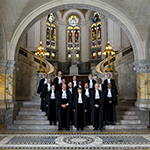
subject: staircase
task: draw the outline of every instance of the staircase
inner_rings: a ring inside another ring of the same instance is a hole
[[[8,124],[7,129],[14,129],[19,130],[17,129],[26,130],[49,130],[57,130],[58,128],[58,126],[53,125],[49,125],[49,120],[48,122],[46,115],[45,117],[45,112],[41,112],[40,107],[39,109],[40,103],[40,102],[31,101],[29,102],[24,102],[22,107],[19,112],[18,115],[14,121],[14,123],[13,125],[9,125]],[[141,120],[139,118],[137,114],[136,116],[136,108],[133,107],[134,102],[119,102],[119,104],[116,109],[117,118],[117,122],[116,125],[110,125],[104,126],[104,129],[109,130],[117,130],[121,129],[122,130],[128,129],[137,130],[142,129],[146,129],[149,127],[146,125],[142,124]],[[93,127],[91,126],[87,126],[85,129],[94,131],[93,130]],[[71,126],[70,129],[75,130],[77,129],[73,126]],[[128,104],[125,104],[126,103]]]

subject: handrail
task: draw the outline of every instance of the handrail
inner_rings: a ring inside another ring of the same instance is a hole
[[[131,46],[130,46],[126,48],[124,48],[116,53],[114,55],[110,56],[110,61],[111,63],[115,61],[116,56],[121,53],[122,53],[122,57],[124,57],[124,56],[132,51],[133,51]],[[107,61],[108,63],[108,58],[105,58],[104,60],[99,63],[96,67],[96,71],[99,73],[105,73],[103,71],[106,66],[104,66],[104,64],[108,65]]]
[[[36,63],[39,63],[40,61],[40,57],[36,56],[35,54],[28,50],[24,48],[20,47],[19,52],[21,54],[25,56],[26,57],[28,57],[28,54],[32,56],[34,59],[33,61]],[[42,64],[42,66],[46,69],[44,70],[48,73],[46,74],[50,74],[54,72],[54,66],[46,60],[44,58]]]

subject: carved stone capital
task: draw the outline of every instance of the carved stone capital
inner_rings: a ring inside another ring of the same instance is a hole
[[[18,70],[17,65],[18,64],[14,61],[13,60],[9,60],[8,62],[7,60],[7,68],[6,73],[11,73],[11,74],[15,71],[16,72]]]
[[[149,73],[150,71],[150,60],[142,60],[140,61],[134,62],[133,65],[135,66],[134,69],[135,70],[137,74],[142,73]]]

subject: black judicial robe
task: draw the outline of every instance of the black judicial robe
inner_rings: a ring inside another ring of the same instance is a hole
[[[116,86],[115,81],[114,79],[110,79],[110,80],[112,87],[116,92],[116,94],[118,94]],[[106,80],[108,79],[104,80],[104,84],[106,90],[107,88],[108,80]]]
[[[58,85],[59,81],[58,77],[55,77],[54,81],[53,82],[55,86],[56,89],[57,87],[59,84]],[[62,80],[62,77],[61,78]]]
[[[42,91],[42,87],[45,81],[45,78],[44,78],[40,80],[39,85],[37,91],[37,92],[39,95]]]
[[[92,79],[93,86],[92,88],[93,90],[96,83],[96,81]],[[89,79],[85,82],[88,83],[88,84],[90,88],[90,80]]]
[[[70,110],[70,114],[69,119],[70,117],[71,125],[75,124],[74,123],[74,117],[73,104],[74,97],[75,93],[75,89],[72,88],[72,94],[71,92],[68,87],[68,93],[70,98],[71,96],[71,100],[69,100],[70,102],[70,107],[69,105]]]
[[[105,88],[104,84],[101,84],[102,88],[102,92],[104,92]]]
[[[87,124],[91,124],[91,93],[92,91],[88,88],[89,93],[89,97],[88,97],[85,95],[86,91],[85,87],[82,92],[85,96],[87,101],[87,107],[86,118],[86,122]]]
[[[116,111],[115,106],[118,104],[117,99],[116,93],[115,89],[111,89],[112,98],[107,97],[108,91],[108,89],[105,89],[104,93],[105,95],[104,107],[105,115],[105,120],[106,124],[108,120],[108,122],[116,122]],[[110,99],[112,102],[112,104],[109,103]]]
[[[82,110],[79,110],[78,106],[79,108],[78,102],[79,94],[78,93],[74,96],[73,105],[73,109],[75,109],[75,126],[76,128],[80,128],[81,127],[82,128],[86,126],[86,122],[85,111],[87,108],[87,102],[86,97],[82,92],[82,97],[83,105]]]
[[[43,98],[45,98],[48,91],[48,87],[47,83],[42,85],[41,98],[41,108],[44,112],[45,110],[47,115],[46,103],[46,100],[43,100]],[[52,86],[52,83],[51,84]]]
[[[92,92],[92,96],[90,97],[92,97],[92,101],[91,105],[92,109],[91,116],[91,120],[93,124],[93,127],[98,128],[100,128],[100,130],[103,126],[103,115],[104,101],[104,96],[103,91],[102,93],[99,89],[98,92],[99,90],[100,99],[95,99],[95,91],[96,93],[95,88]],[[97,108],[96,109],[95,104],[98,104],[99,106],[99,108]]]
[[[70,94],[69,95],[68,90],[66,90],[67,98],[68,99],[62,99],[62,90],[57,93],[58,94],[57,96],[57,100],[58,114],[58,125],[59,129],[60,129],[64,128],[69,129],[69,109],[71,101],[72,101]],[[68,106],[65,107],[67,108],[64,108],[60,105],[64,104],[68,104],[66,103],[70,104]]]

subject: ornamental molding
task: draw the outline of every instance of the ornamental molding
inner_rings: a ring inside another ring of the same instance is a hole
[[[149,73],[150,71],[150,60],[142,60],[140,61],[134,62],[133,65],[135,66],[134,69],[135,70],[137,74],[142,73]]]

